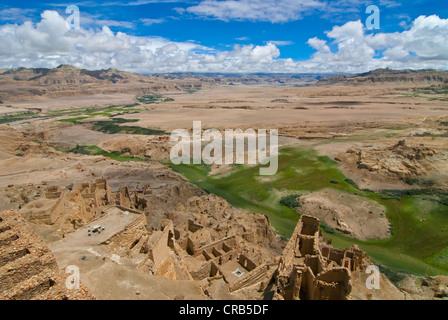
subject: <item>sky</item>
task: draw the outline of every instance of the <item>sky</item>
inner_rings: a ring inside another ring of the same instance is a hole
[[[0,68],[33,67],[52,68],[62,64],[93,70],[113,68],[146,74],[187,72],[210,73],[358,73],[381,68],[404,69],[448,69],[448,6],[446,0],[428,0],[406,1],[384,0],[375,1],[357,0],[328,1],[324,0],[191,0],[183,1],[171,0],[95,1],[85,0],[77,2],[51,0],[47,2],[2,0],[0,4]],[[370,5],[375,5],[379,11],[366,11]],[[80,11],[66,10],[74,6]]]

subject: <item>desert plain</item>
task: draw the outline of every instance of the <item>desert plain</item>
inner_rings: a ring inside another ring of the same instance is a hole
[[[80,293],[80,298],[115,299],[289,299],[293,298],[404,299],[442,299],[448,297],[448,72],[434,70],[412,71],[378,70],[361,75],[325,77],[274,75],[223,76],[186,74],[144,76],[116,70],[86,71],[67,66],[52,69],[12,69],[0,74],[0,211],[20,215],[49,249],[57,264],[53,272],[63,272],[70,265],[79,266],[81,282],[90,294]],[[279,171],[273,176],[259,176],[259,166],[237,165],[173,165],[170,160],[170,133],[177,129],[192,130],[194,121],[201,121],[203,129],[279,130]],[[16,255],[14,229],[1,228],[2,260],[0,271],[4,298],[39,298],[49,290],[43,274],[47,267],[40,257],[32,261]],[[378,265],[381,272],[381,289],[367,290],[365,267],[370,264]],[[294,271],[284,269],[288,259],[294,259]],[[312,236],[313,249],[303,249]],[[37,271],[28,272],[30,265],[37,266]]]

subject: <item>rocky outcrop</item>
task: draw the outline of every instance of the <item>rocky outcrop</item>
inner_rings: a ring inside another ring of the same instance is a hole
[[[314,217],[318,218],[328,226],[341,234],[361,240],[374,239],[385,239],[391,237],[390,224],[386,216],[386,209],[373,201],[359,196],[344,192],[328,189],[323,190],[304,195],[299,198],[301,206],[300,211]]]
[[[392,147],[384,148],[374,148],[366,149],[352,148],[347,151],[348,154],[352,154],[356,156],[358,169],[364,169],[372,172],[394,176],[399,179],[404,179],[422,176],[437,168],[436,160],[430,159],[437,155],[437,152],[423,145],[415,146],[408,146],[404,139]]]

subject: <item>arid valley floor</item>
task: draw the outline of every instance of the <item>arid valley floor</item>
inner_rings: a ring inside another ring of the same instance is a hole
[[[144,76],[115,70],[89,71],[62,65],[54,69],[25,69],[1,70],[0,79],[0,298],[5,299],[316,299],[446,299],[448,294],[448,72],[378,70],[362,75],[329,77],[274,75],[162,75]],[[176,129],[192,129],[193,121],[202,121],[202,129],[278,129],[280,137],[279,171],[272,177],[259,176],[257,166],[173,165],[170,161],[170,132]],[[64,287],[67,266],[78,266],[82,288],[70,291]],[[366,268],[374,263],[381,271],[381,289],[366,289]]]

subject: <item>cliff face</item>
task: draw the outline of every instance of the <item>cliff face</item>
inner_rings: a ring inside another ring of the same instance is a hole
[[[448,86],[448,72],[440,70],[402,70],[382,69],[378,69],[366,73],[354,75],[338,75],[319,80],[317,84],[322,86],[327,85],[335,85],[335,84],[348,86],[357,85],[357,86],[364,85],[387,84],[404,84],[422,86],[429,86],[433,85],[440,86]]]

